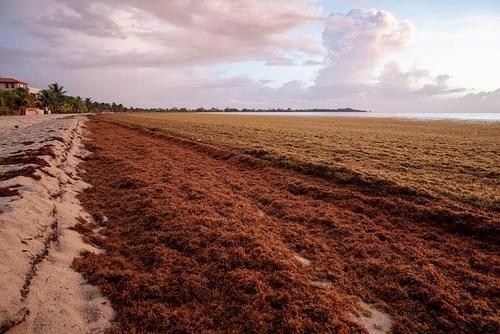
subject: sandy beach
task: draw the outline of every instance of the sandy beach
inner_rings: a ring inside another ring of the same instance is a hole
[[[1,117],[0,122],[0,290],[2,294],[0,301],[0,333],[82,333],[101,332],[110,325],[113,313],[109,303],[101,294],[98,288],[89,285],[71,267],[74,257],[84,250],[99,252],[96,248],[82,242],[80,235],[71,228],[77,223],[77,219],[92,219],[81,207],[76,195],[89,186],[77,176],[77,165],[86,154],[81,142],[86,116],[53,115],[35,117]]]

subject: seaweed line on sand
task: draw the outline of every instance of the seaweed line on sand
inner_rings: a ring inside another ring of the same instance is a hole
[[[500,324],[496,316],[499,305],[497,291],[499,283],[497,237],[488,236],[486,231],[495,232],[495,214],[464,209],[459,205],[383,193],[368,193],[354,185],[337,183],[266,164],[257,159],[214,146],[204,147],[158,134],[128,128],[95,118],[88,124],[89,136],[87,145],[94,153],[81,167],[94,172],[80,175],[93,186],[79,196],[84,208],[96,218],[103,238],[99,240],[105,252],[100,254],[86,252],[74,260],[73,265],[90,282],[99,286],[117,311],[115,332],[231,331],[236,332],[359,332],[365,330],[349,316],[359,307],[351,295],[391,316],[391,332],[446,332],[453,333],[498,332]],[[312,262],[307,266],[297,260],[297,255]],[[91,226],[79,226],[84,233],[90,233]]]

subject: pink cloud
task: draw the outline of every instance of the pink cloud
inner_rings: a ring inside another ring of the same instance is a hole
[[[327,64],[321,71],[317,81],[321,85],[339,84],[339,82],[348,83],[367,83],[374,69],[386,54],[402,50],[412,43],[414,32],[414,25],[408,21],[399,21],[389,12],[376,9],[354,9],[345,15],[341,14],[333,14],[326,19],[325,28],[323,34],[323,42],[327,52]]]
[[[88,1],[58,0],[46,12],[23,20],[23,24],[31,34],[42,39],[45,44],[61,48],[63,64],[71,67],[122,66],[151,67],[195,64],[199,65],[227,61],[236,61],[247,58],[267,61],[271,64],[283,63],[286,53],[293,50],[314,54],[319,52],[313,42],[303,37],[293,38],[286,35],[289,31],[320,18],[318,9],[314,0],[288,0],[258,1],[236,0],[228,1],[208,0],[200,1],[188,0],[166,1],[111,0],[104,2],[93,0]],[[42,57],[45,50],[40,50]]]

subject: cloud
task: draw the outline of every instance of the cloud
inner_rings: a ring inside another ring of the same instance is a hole
[[[4,45],[0,44],[0,64],[16,64],[20,61],[31,61],[36,59],[37,53],[28,49],[14,48]]]
[[[301,36],[293,38],[287,35],[290,31],[319,18],[319,9],[314,0],[279,0],[268,2],[241,0],[224,1],[214,0],[197,1],[191,0],[162,1],[150,0],[111,0],[104,2],[93,0],[86,1],[66,0],[44,0],[47,9],[28,17],[18,19],[29,34],[42,40],[32,48],[42,49],[46,45],[59,49],[62,57],[53,60],[60,65],[69,67],[126,66],[149,67],[189,65],[198,65],[251,59],[267,61],[272,65],[285,64],[286,54],[295,51],[312,54],[318,52],[313,42]],[[27,6],[34,1],[25,1]]]
[[[266,60],[265,65],[268,66],[290,66],[295,65],[295,61],[291,58],[280,56],[282,57],[278,56],[276,57],[270,58]]]
[[[455,112],[479,112],[500,113],[500,88],[493,91],[485,91],[477,93],[470,93],[458,99],[455,99],[449,109]]]
[[[409,88],[417,85],[422,79],[427,79],[431,76],[427,70],[419,69],[414,69],[407,71],[403,71],[400,67],[396,62],[390,62],[385,65],[382,71],[378,77],[378,83],[386,86],[401,87],[405,87]]]
[[[27,23],[30,28],[30,32],[42,37],[57,36],[59,31],[62,35],[67,33],[67,31],[80,33],[91,36],[99,37],[122,38],[126,37],[122,29],[109,15],[113,12],[108,8],[91,2],[73,1],[57,1],[54,9],[50,14],[46,14],[39,17],[32,21],[27,20],[23,23]]]
[[[322,68],[320,69],[314,85],[310,86],[305,90],[306,98],[324,107],[348,105],[357,108],[388,112],[433,110],[431,108],[449,110],[457,107],[456,101],[460,100],[468,90],[460,87],[452,87],[448,84],[450,76],[446,74],[432,75],[428,70],[416,67],[405,70],[396,62],[382,63],[389,54],[405,50],[412,44],[415,33],[414,23],[407,21],[399,21],[389,12],[379,9],[355,9],[345,14],[334,13],[326,19],[323,35],[323,44],[326,50],[326,58]],[[384,69],[379,73],[374,73],[382,64]]]
[[[323,65],[323,61],[321,61],[310,59],[305,60],[302,64],[304,66],[314,66]]]
[[[323,43],[327,51],[327,64],[320,72],[317,82],[318,85],[334,85],[340,83],[364,83],[368,82],[374,69],[384,57],[389,53],[403,50],[411,44],[414,34],[414,25],[408,21],[399,21],[389,12],[378,9],[354,9],[345,15],[335,13],[326,19],[325,28],[323,32]]]
[[[387,112],[430,111],[500,111],[500,91],[478,92],[450,85],[450,75],[432,72],[418,67],[406,68],[395,62],[382,63],[388,56],[407,49],[414,39],[415,29],[413,23],[399,20],[387,11],[376,9],[357,9],[344,14],[336,13],[319,21],[316,1],[302,0],[252,1],[184,0],[167,1],[109,0],[105,2],[68,0],[21,0],[0,3],[0,20],[17,22],[8,28],[14,32],[25,31],[9,39],[7,34],[0,36],[0,73],[19,77],[41,87],[58,80],[72,94],[139,106],[238,107],[330,108],[347,107]],[[301,36],[295,29],[313,21],[325,24],[320,40]],[[244,73],[252,73],[252,78],[237,74],[229,67],[226,73],[218,73],[206,65],[245,61]],[[276,88],[282,77],[274,73],[285,72],[303,68],[304,72],[293,72],[289,81]],[[315,81],[303,82],[301,74],[306,71],[319,71]],[[262,60],[263,70],[253,64],[252,60]]]
[[[377,78],[377,86],[385,92],[395,95],[396,94],[404,95],[413,94],[430,96],[452,94],[465,92],[467,89],[456,87],[454,88],[449,86],[448,82],[451,77],[446,74],[441,74],[433,77],[427,70],[415,68],[405,71],[395,62],[390,62],[385,65],[382,71]]]

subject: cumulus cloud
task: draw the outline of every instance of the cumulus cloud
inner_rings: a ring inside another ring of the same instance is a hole
[[[314,85],[307,88],[306,92],[308,98],[323,106],[334,105],[348,105],[359,108],[380,111],[447,111],[457,107],[459,101],[467,91],[465,88],[449,86],[450,75],[444,74],[434,75],[421,68],[402,69],[399,64],[393,61],[385,64],[381,63],[390,54],[405,50],[412,44],[415,33],[414,23],[407,21],[399,21],[389,12],[379,9],[355,9],[345,14],[334,13],[327,18],[323,34],[323,44],[326,50],[326,59],[317,77]],[[378,74],[374,71],[382,65],[383,69]],[[470,100],[474,96],[469,94]]]
[[[378,88],[387,93],[403,95],[413,94],[433,96],[436,95],[442,95],[458,93],[462,93],[466,91],[466,88],[454,87],[450,87],[448,82],[451,77],[446,74],[441,74],[433,77],[427,70],[416,68],[404,71],[396,62],[388,62],[384,67],[382,71],[377,78],[377,84]]]
[[[383,85],[397,87],[415,87],[422,79],[427,79],[431,76],[427,70],[419,69],[412,69],[404,72],[396,62],[390,62],[385,65],[382,71],[378,77],[378,82]]]
[[[450,111],[461,112],[485,112],[496,113],[500,112],[500,88],[493,91],[484,91],[477,93],[470,93],[466,95],[459,99],[454,99],[449,109]]]
[[[367,83],[374,69],[387,53],[403,50],[412,43],[414,32],[414,25],[408,21],[399,21],[389,12],[377,9],[354,9],[345,15],[335,13],[327,18],[323,35],[323,43],[327,51],[327,64],[321,71],[317,81],[318,85],[334,85],[340,83]]]

